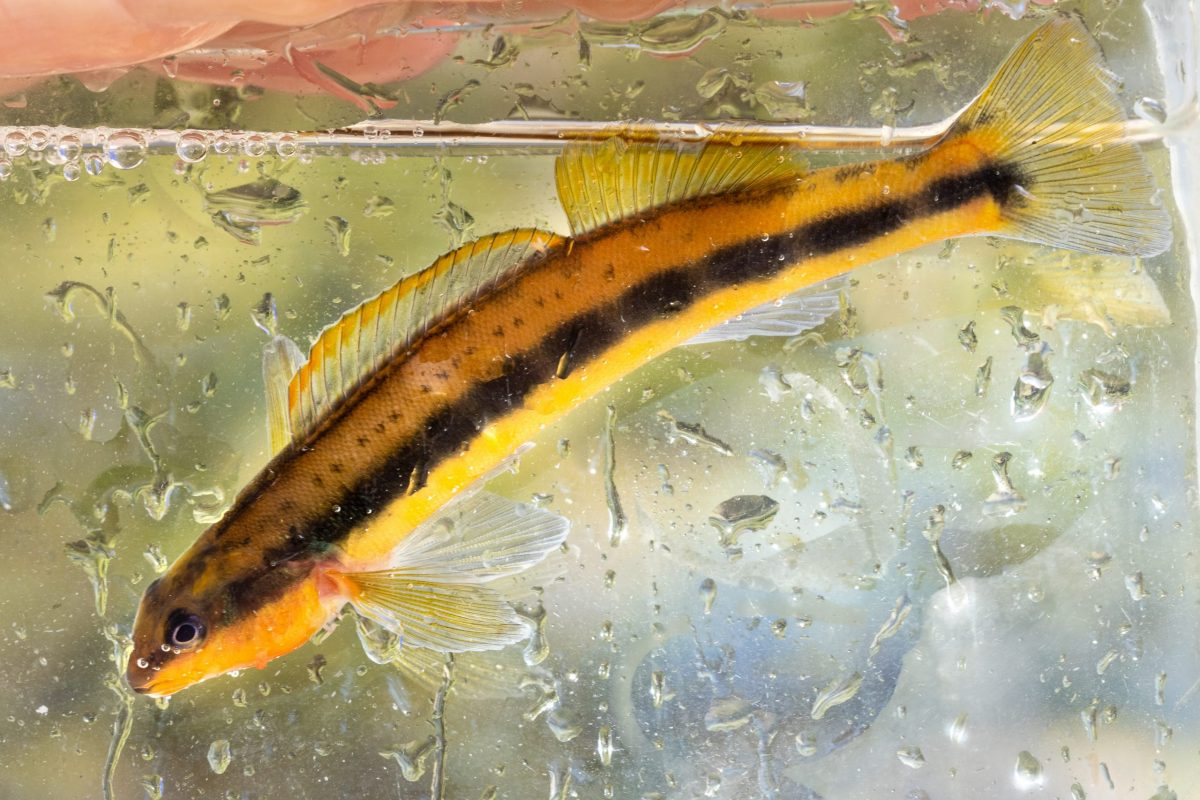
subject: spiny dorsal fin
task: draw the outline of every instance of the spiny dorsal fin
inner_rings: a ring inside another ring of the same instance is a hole
[[[509,271],[564,241],[555,234],[535,229],[520,229],[484,237],[442,256],[429,267],[406,278],[374,298],[346,313],[339,322],[326,329],[312,346],[308,361],[295,372],[288,387],[288,412],[293,439],[305,435],[331,406],[351,391],[387,359],[405,347],[447,313],[467,303],[495,285]]]
[[[683,143],[630,143],[618,137],[599,143],[574,143],[567,146],[556,161],[556,179],[558,194],[575,236],[616,221],[634,216],[653,208],[691,198],[745,189],[799,177],[805,170],[790,150],[781,146]]]

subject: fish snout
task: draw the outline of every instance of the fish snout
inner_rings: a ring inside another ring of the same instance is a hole
[[[125,675],[127,683],[132,690],[139,694],[153,694],[154,683],[158,676],[159,666],[156,660],[147,658],[135,652],[130,656]]]

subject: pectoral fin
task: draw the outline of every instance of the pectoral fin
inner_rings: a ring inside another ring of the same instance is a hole
[[[496,592],[463,573],[434,573],[401,569],[341,574],[349,590],[350,600],[357,612],[401,636],[404,646],[421,647],[447,652],[463,652],[499,649],[527,637],[528,629],[510,605]]]
[[[498,649],[526,638],[529,630],[502,595],[486,584],[496,579],[516,575],[541,561],[564,541],[570,524],[559,515],[481,493],[453,506],[450,513],[420,527],[407,537],[390,558],[391,566],[383,570],[337,573],[355,610],[403,638],[403,644],[449,652],[460,652]]]

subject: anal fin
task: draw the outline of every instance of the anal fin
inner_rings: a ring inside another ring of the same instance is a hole
[[[685,346],[708,344],[731,341],[742,341],[755,336],[774,337],[792,337],[818,326],[839,310],[839,295],[844,291],[846,282],[844,278],[834,278],[750,310],[686,341]]]

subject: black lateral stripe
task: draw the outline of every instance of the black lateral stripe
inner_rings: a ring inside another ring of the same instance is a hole
[[[403,493],[420,487],[409,486],[413,474],[423,476],[467,447],[481,428],[517,409],[536,388],[552,380],[566,352],[573,370],[597,357],[634,329],[675,315],[708,294],[731,285],[766,279],[802,261],[858,246],[925,217],[949,211],[988,194],[1002,205],[1013,201],[1022,176],[1014,166],[1002,163],[986,165],[970,173],[938,179],[915,196],[889,201],[816,220],[785,234],[742,242],[714,251],[702,260],[657,274],[628,290],[610,304],[584,311],[550,331],[534,349],[508,357],[503,376],[475,385],[459,399],[428,418],[421,433],[390,456],[384,467],[352,487],[339,503],[340,511],[305,525],[297,538],[308,549],[319,550],[341,542],[351,531]],[[264,553],[264,567],[296,556],[294,550]]]

